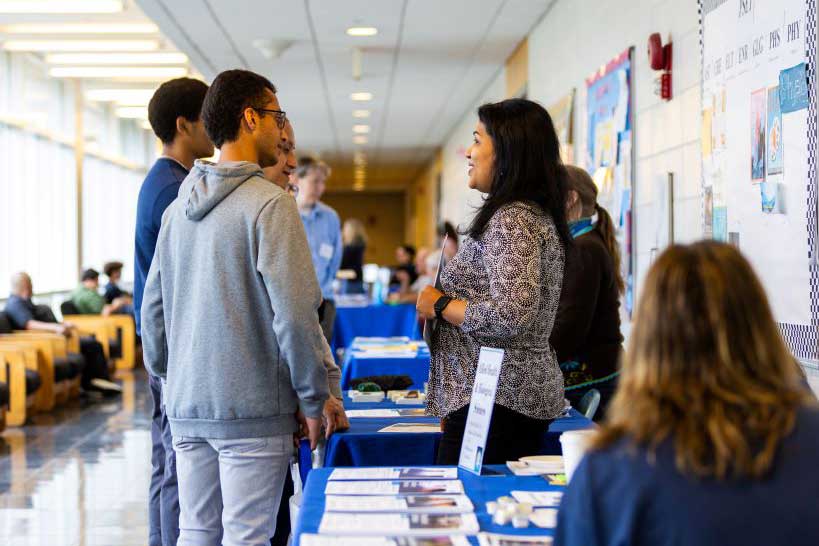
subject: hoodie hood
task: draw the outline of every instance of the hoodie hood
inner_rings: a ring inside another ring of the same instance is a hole
[[[198,160],[180,188],[179,196],[186,200],[185,209],[185,215],[188,220],[195,221],[200,221],[223,200],[242,184],[249,179],[255,176],[263,176],[263,172],[258,164],[247,162],[228,162],[217,164],[202,160]]]

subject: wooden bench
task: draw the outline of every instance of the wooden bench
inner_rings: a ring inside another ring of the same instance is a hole
[[[8,426],[15,427],[24,425],[28,416],[39,408],[37,407],[38,399],[37,393],[31,393],[27,392],[26,369],[36,371],[42,380],[42,372],[38,360],[37,349],[31,345],[2,341],[0,345],[0,374],[7,376],[5,380],[9,388],[9,408],[5,415],[5,421]]]
[[[77,326],[82,332],[91,333],[103,346],[107,358],[111,358],[109,339],[121,337],[121,344],[122,354],[120,358],[114,359],[114,365],[117,370],[131,370],[135,368],[136,362],[136,339],[135,324],[132,316],[112,314],[107,316],[93,315],[64,315],[63,320]]]

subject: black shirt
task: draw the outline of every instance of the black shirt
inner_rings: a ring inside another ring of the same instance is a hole
[[[10,319],[14,328],[22,330],[26,328],[26,324],[32,320],[51,323],[57,323],[58,321],[49,307],[44,305],[35,305],[31,299],[24,299],[13,294],[7,301],[6,306],[4,310]]]
[[[361,282],[363,279],[363,274],[362,270],[363,266],[364,255],[366,248],[364,244],[351,244],[347,245],[344,245],[340,267],[341,270],[353,270],[357,276],[355,280]]]
[[[111,304],[114,300],[120,297],[129,295],[125,291],[121,290],[116,284],[110,282],[105,286],[104,297],[107,304]]]

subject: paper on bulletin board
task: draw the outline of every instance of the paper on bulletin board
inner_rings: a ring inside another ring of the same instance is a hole
[[[703,3],[703,103],[702,132],[705,137],[707,125],[711,127],[711,145],[703,144],[703,186],[706,233],[711,228],[713,238],[727,241],[732,234],[762,280],[777,320],[782,323],[809,326],[812,318],[808,234],[808,179],[807,111],[798,67],[806,61],[807,2],[803,0],[757,0],[753,2],[728,1]]]
[[[551,118],[560,143],[561,151],[561,158],[565,164],[574,164],[573,143],[573,109],[574,105],[575,89],[573,89],[546,109]]]

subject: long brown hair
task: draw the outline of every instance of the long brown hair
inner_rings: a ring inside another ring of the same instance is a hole
[[[566,168],[568,173],[567,184],[568,191],[575,191],[579,198],[574,207],[581,207],[581,216],[590,217],[597,213],[598,219],[594,228],[601,237],[612,259],[614,269],[616,286],[620,294],[625,293],[625,283],[622,275],[619,245],[615,235],[615,228],[611,217],[606,209],[600,206],[597,202],[598,189],[590,176],[584,169],[568,164]]]
[[[662,254],[647,275],[623,365],[620,383],[607,415],[607,420],[592,444],[598,450],[625,438],[652,451],[665,439],[673,440],[676,467],[684,473],[702,477],[760,477],[770,470],[779,444],[792,430],[799,407],[816,402],[805,385],[802,370],[788,350],[775,323],[764,290],[748,262],[734,247],[705,240],[688,246],[673,246]]]

